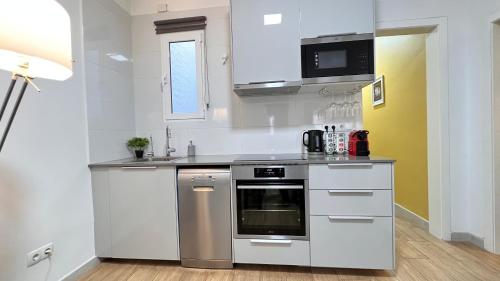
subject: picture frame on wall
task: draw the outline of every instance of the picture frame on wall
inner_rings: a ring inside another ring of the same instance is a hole
[[[384,76],[382,76],[375,80],[375,81],[372,85],[372,101],[373,107],[384,104],[385,102],[385,93],[384,80]]]

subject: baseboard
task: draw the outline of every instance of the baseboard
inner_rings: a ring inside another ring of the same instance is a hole
[[[470,233],[464,232],[454,232],[452,233],[451,234],[451,241],[460,242],[469,242],[473,244],[482,249],[485,249],[484,244],[484,239],[476,236]]]
[[[429,224],[428,220],[425,219],[416,214],[400,205],[395,203],[395,210],[396,216],[403,218],[410,221],[411,222],[420,228],[428,232],[429,230]]]
[[[94,268],[100,263],[100,259],[96,257],[93,257],[78,267],[77,268],[60,279],[60,281],[76,281],[83,277],[89,271]]]

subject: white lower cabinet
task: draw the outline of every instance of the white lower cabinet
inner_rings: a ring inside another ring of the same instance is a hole
[[[94,200],[96,252],[97,257],[105,257],[129,259],[179,260],[177,217],[176,172],[175,167],[125,167],[94,170],[92,171]]]
[[[291,240],[274,240],[252,239],[234,239],[234,260],[236,263],[259,264],[282,265],[287,265],[310,266],[310,250],[309,241]]]
[[[391,217],[393,212],[392,203],[392,190],[310,190],[310,215],[340,215],[363,216],[384,216]]]
[[[310,244],[311,266],[318,267],[352,268],[361,269],[394,269],[395,265],[393,189],[393,163],[342,163],[341,164],[319,165],[310,165],[309,169],[310,209]]]
[[[392,269],[394,264],[393,255],[393,224],[392,217],[363,217],[311,216],[311,265],[317,267],[357,268],[368,269]]]
[[[387,189],[392,189],[392,168],[391,164],[385,163],[341,163],[337,164],[333,164],[309,165],[309,183],[310,189],[345,189],[349,190],[358,189],[368,190]]]

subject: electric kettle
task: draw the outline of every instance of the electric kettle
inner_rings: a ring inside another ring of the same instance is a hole
[[[324,152],[324,131],[320,130],[310,130],[303,133],[303,144],[307,149],[308,153],[317,154],[323,154]]]

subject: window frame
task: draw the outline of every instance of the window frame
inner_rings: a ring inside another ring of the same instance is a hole
[[[162,78],[161,85],[163,100],[163,113],[165,121],[178,120],[206,120],[206,91],[207,91],[205,42],[205,30],[196,30],[194,31],[188,31],[162,34],[160,37],[161,42]],[[170,43],[181,42],[186,42],[188,41],[195,41],[196,51],[196,60],[197,64],[196,69],[196,77],[198,93],[197,92],[198,97],[197,112],[193,113],[176,113],[172,112],[172,103],[171,70],[170,47]]]

